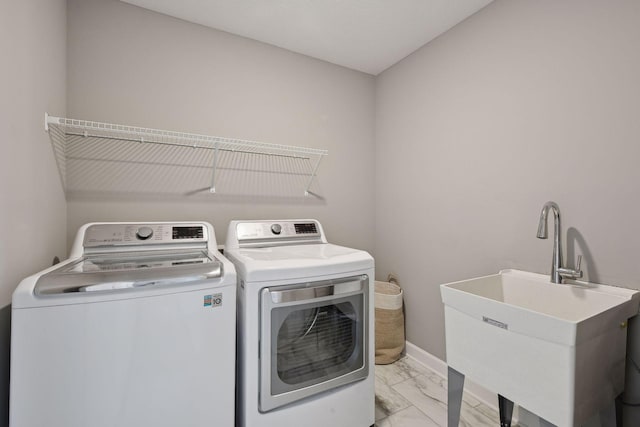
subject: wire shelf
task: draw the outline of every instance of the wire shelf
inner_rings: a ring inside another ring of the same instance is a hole
[[[219,187],[226,186],[227,194],[284,195],[303,190],[305,196],[309,195],[322,158],[328,154],[327,150],[309,148],[162,130],[56,117],[45,114],[45,128],[49,133],[63,186],[66,192],[82,193],[107,191],[111,192],[126,191],[187,194],[206,189],[211,193],[219,193]]]

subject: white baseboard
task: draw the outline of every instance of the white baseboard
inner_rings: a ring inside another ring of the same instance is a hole
[[[417,346],[407,341],[406,342],[406,353],[407,355],[436,373],[440,375],[444,378],[447,378],[447,363]],[[492,392],[468,379],[465,379],[464,390],[486,405],[498,411],[498,401],[497,394]]]

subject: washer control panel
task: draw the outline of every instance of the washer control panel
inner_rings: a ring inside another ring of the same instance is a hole
[[[85,233],[83,243],[84,247],[118,246],[141,245],[163,244],[180,242],[184,243],[197,242],[208,242],[207,231],[205,224],[191,223],[138,223],[124,224],[111,223],[107,224],[94,224],[88,227]]]

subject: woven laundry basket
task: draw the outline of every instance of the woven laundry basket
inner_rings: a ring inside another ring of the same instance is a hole
[[[405,343],[405,331],[403,305],[403,292],[401,288],[395,280],[391,279],[389,282],[375,281],[375,364],[389,364],[394,362],[399,359],[404,349]]]

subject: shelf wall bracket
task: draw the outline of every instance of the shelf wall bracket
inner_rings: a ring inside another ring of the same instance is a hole
[[[216,169],[218,160],[219,150],[219,142],[217,141],[215,142],[213,159],[212,172],[211,183],[210,190],[209,190],[212,194],[216,192],[215,185],[215,181]]]
[[[318,158],[315,165],[310,177],[307,185],[304,192],[304,196],[309,196],[309,191],[312,183],[316,175],[321,161],[323,156],[318,156]]]

